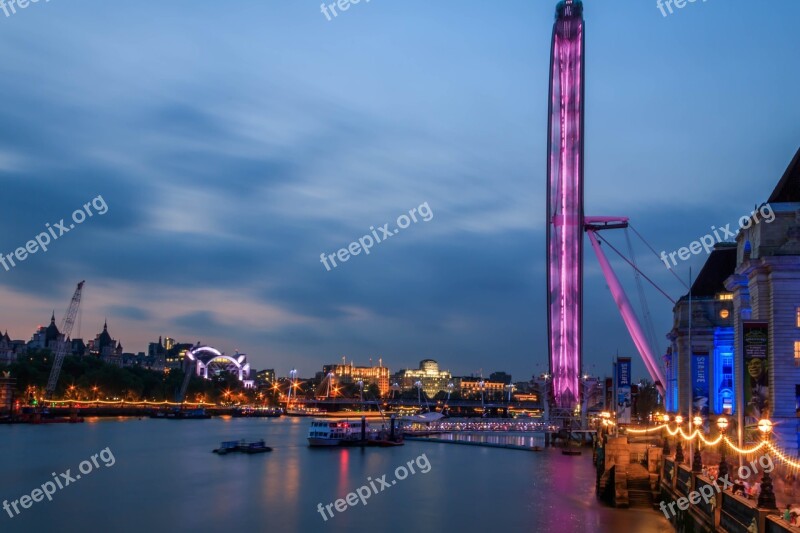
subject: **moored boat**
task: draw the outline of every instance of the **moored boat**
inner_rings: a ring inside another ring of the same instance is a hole
[[[262,438],[256,441],[248,442],[243,439],[238,441],[223,441],[219,448],[212,450],[212,452],[221,455],[238,452],[249,454],[263,453],[272,451],[271,447],[266,446],[265,442]]]
[[[379,429],[371,428],[367,419],[363,417],[357,421],[345,420],[315,419],[311,422],[307,439],[310,447],[364,446],[380,446],[385,447],[403,445],[401,434],[391,435],[385,428]]]

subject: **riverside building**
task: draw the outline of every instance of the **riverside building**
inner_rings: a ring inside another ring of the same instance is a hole
[[[757,440],[756,425],[759,419],[768,418],[773,422],[773,441],[791,455],[797,455],[800,441],[800,275],[800,149],[765,203],[755,209],[750,217],[743,217],[733,246],[716,246],[692,286],[691,347],[689,343],[689,309],[688,294],[680,299],[674,309],[674,326],[668,337],[672,344],[667,354],[667,411],[685,415],[707,414],[712,420],[720,414],[730,414],[736,423],[731,438],[738,438],[740,445]],[[770,223],[755,222],[758,211],[768,207],[775,215]]]

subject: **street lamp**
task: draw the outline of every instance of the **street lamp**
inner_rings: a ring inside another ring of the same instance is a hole
[[[777,509],[773,485],[768,471],[764,470],[764,472],[761,483],[761,490],[758,497],[758,508]],[[773,424],[770,420],[765,418],[760,420],[758,423],[758,430],[762,433],[762,437],[765,442],[769,440],[769,436],[773,428]]]
[[[692,462],[692,472],[697,473],[702,472],[703,465],[702,464],[702,458],[700,450],[700,445],[698,441],[696,448],[694,446],[694,452]],[[701,416],[695,416],[693,419],[693,423],[696,431],[700,431],[696,428],[702,428],[703,424],[703,420]]]
[[[679,464],[684,462],[684,458],[682,444],[680,438],[677,439],[675,461]],[[675,421],[677,425],[679,430],[683,422],[683,418],[680,414],[675,416]],[[678,433],[680,436],[680,431]]]
[[[725,455],[725,434],[729,424],[727,417],[721,416],[717,420],[717,426],[722,436],[721,445],[721,458],[719,466],[717,479],[726,479],[728,474],[728,467]]]
[[[663,455],[664,457],[668,456],[671,452],[668,439],[668,424],[670,420],[670,417],[667,413],[661,416],[661,420],[665,426],[663,438]]]

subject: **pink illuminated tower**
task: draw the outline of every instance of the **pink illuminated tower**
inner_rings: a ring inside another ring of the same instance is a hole
[[[574,408],[580,400],[579,385],[582,357],[582,311],[584,204],[583,198],[584,144],[584,26],[582,1],[578,0],[563,0],[557,6],[552,42],[550,81],[548,148],[548,238],[547,242],[549,303],[548,308],[549,354],[555,404],[559,408]]]

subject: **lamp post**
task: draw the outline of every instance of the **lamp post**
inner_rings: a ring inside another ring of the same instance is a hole
[[[478,384],[480,388],[481,392],[481,399],[482,409],[485,414],[485,410],[484,391],[485,383],[481,378],[481,380]]]
[[[668,424],[670,420],[670,417],[667,413],[661,416],[661,420],[665,426],[664,432],[663,443],[663,455],[664,457],[668,456],[671,452],[668,439]]]
[[[676,448],[675,461],[679,464],[684,462],[684,458],[682,444],[680,438],[680,431],[678,432],[679,438],[675,440],[677,441]],[[680,415],[675,415],[675,421],[679,431],[680,429],[684,418]]]
[[[297,370],[292,368],[289,373],[290,377],[290,384],[288,392],[287,401],[287,407],[291,401],[292,391],[296,382]],[[295,400],[297,400],[296,395],[296,389],[295,392]]]
[[[721,447],[721,457],[719,465],[717,479],[725,479],[728,475],[728,467],[725,455],[725,433],[728,427],[729,423],[726,417],[722,416],[717,419],[717,426],[722,436]]]
[[[703,465],[702,464],[702,458],[700,448],[700,444],[699,441],[694,448],[694,452],[692,462],[692,470],[694,473],[698,473],[702,472]],[[693,419],[693,423],[696,431],[703,427],[703,419],[699,416],[695,416]]]
[[[770,477],[769,472],[765,470],[761,482],[761,489],[758,498],[758,507],[768,509],[777,509],[774,491],[772,481]],[[772,428],[772,422],[768,419],[763,419],[758,422],[758,428],[762,435],[764,441],[768,441]]]
[[[363,405],[363,387],[364,383],[363,380],[360,380],[356,383],[358,383],[360,392],[360,401]]]
[[[508,391],[508,396],[507,400],[509,404],[511,403],[512,395],[512,393],[515,387],[513,384],[510,384],[505,386]]]

